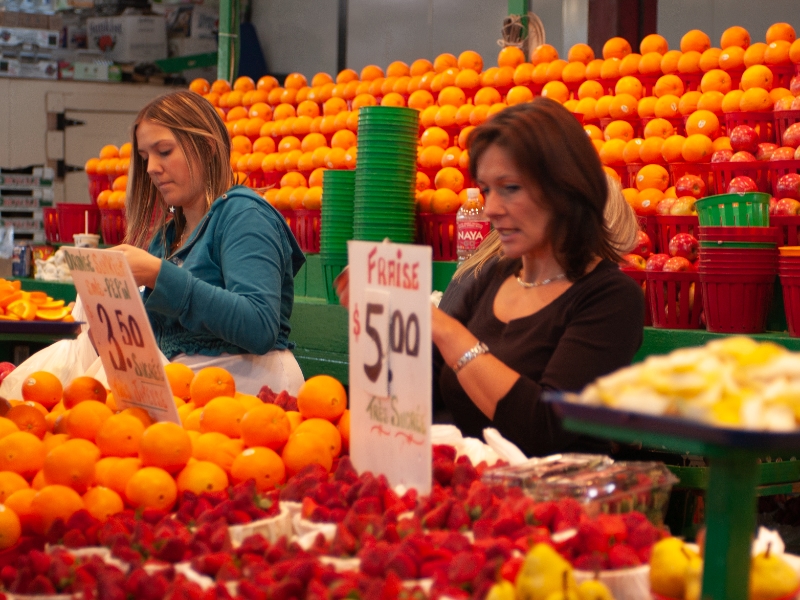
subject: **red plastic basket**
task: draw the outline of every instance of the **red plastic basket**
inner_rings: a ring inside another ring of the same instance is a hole
[[[769,243],[778,243],[781,230],[777,227],[734,227],[700,226],[698,232],[700,241],[744,242]]]
[[[321,214],[320,210],[313,210],[301,209],[294,211],[296,226],[294,233],[302,251],[308,253],[319,253],[320,249],[320,236]]]
[[[776,161],[769,161],[766,163],[768,168],[770,185],[770,189],[773,195],[775,195],[778,180],[784,175],[791,173],[800,173],[800,160],[778,160]]]
[[[637,221],[639,225],[639,229],[645,232],[650,239],[654,247],[653,253],[658,253],[663,251],[660,245],[659,232],[657,221],[658,217],[656,216],[637,216]]]
[[[623,188],[632,187],[630,184],[630,178],[628,170],[628,165],[608,165],[608,167],[616,172],[620,179],[620,183]]]
[[[87,204],[71,204],[63,203],[57,205],[58,215],[59,241],[63,243],[73,243],[73,235],[77,233],[84,233],[88,213],[88,233],[97,233],[99,229],[100,219],[100,210],[95,206]]]
[[[432,250],[433,260],[440,261],[457,261],[457,250],[455,230],[456,222],[456,214],[444,214],[420,213],[417,218],[420,243],[431,246]]]
[[[707,191],[706,195],[712,195],[716,189],[714,172],[711,168],[711,163],[697,163],[677,162],[669,164],[669,170],[671,175],[671,179],[673,186],[683,175],[694,175],[699,177],[705,182]]]
[[[777,111],[773,112],[775,126],[776,144],[782,147],[783,134],[789,126],[800,121],[800,110],[789,110],[785,111]]]
[[[800,337],[800,274],[795,276],[782,275],[780,276],[783,293],[784,308],[789,334],[793,337]]]
[[[101,191],[108,189],[111,189],[111,182],[108,175],[91,174],[87,174],[89,194],[92,203],[96,205],[97,198]]]
[[[283,217],[289,227],[291,232],[297,239],[296,227],[297,229],[297,221],[294,210],[278,210]]]
[[[755,183],[759,191],[769,193],[770,189],[769,173],[768,164],[763,161],[739,162],[727,162],[709,163],[714,175],[716,194],[722,194],[727,193],[727,189],[732,179],[738,176],[746,176],[751,178]]]
[[[774,289],[775,274],[752,273],[742,269],[729,273],[710,273],[700,269],[700,276],[705,316],[708,331],[723,333],[760,333],[765,330],[768,313]]]
[[[686,92],[691,91],[695,91],[699,90],[702,77],[702,74],[698,73],[677,73],[678,77],[683,81]]]
[[[122,243],[126,233],[126,222],[125,211],[122,209],[100,209],[101,223],[101,231],[104,244],[114,245]]]
[[[699,329],[703,304],[702,299],[702,289],[698,272],[659,272],[651,271],[646,273],[647,283],[647,295],[654,327],[659,328],[684,329]]]
[[[651,310],[650,303],[648,300],[646,271],[638,269],[629,269],[625,268],[621,270],[634,279],[640,286],[645,296],[645,319],[644,326],[652,326],[653,322],[653,316]]]
[[[725,113],[725,123],[728,134],[738,125],[748,125],[754,128],[759,135],[759,142],[775,142],[775,127],[773,113],[771,112],[735,112]]]
[[[699,220],[697,216],[685,216],[659,215],[656,217],[658,228],[659,246],[662,252],[667,253],[670,241],[677,233],[687,233],[697,237],[699,229]]]
[[[773,88],[781,87],[790,89],[791,81],[795,74],[795,65],[774,65],[769,67],[773,75]]]
[[[54,207],[43,208],[43,218],[46,242],[55,243],[60,242],[59,230],[58,209]]]
[[[770,225],[774,226],[779,228],[781,232],[779,237],[778,246],[795,246],[800,245],[800,216],[778,216],[770,215],[769,218]]]
[[[629,187],[638,189],[636,183],[636,178],[639,172],[645,165],[642,163],[631,163],[626,165],[627,173],[623,178],[623,187]]]

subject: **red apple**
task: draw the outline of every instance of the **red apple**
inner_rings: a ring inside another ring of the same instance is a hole
[[[755,182],[752,178],[745,176],[737,176],[732,179],[729,184],[727,189],[727,193],[738,193],[757,192],[758,188]]]
[[[782,111],[791,110],[792,105],[794,101],[794,96],[788,95],[779,99],[775,103],[773,110],[776,111]]]
[[[794,173],[788,173],[783,175],[778,179],[775,192],[774,193],[777,198],[791,198],[796,200],[800,200],[800,174]]]
[[[766,160],[770,160],[774,152],[778,147],[777,145],[772,143],[763,142],[758,144],[756,155],[756,159],[762,161]]]
[[[723,149],[714,152],[711,157],[710,162],[714,163],[721,162],[729,162],[733,154],[733,150]]]
[[[669,215],[672,206],[677,198],[668,197],[663,199],[657,204],[656,209],[656,215]]]
[[[784,131],[782,139],[782,146],[788,146],[794,148],[800,147],[800,123],[793,123]]]
[[[695,175],[689,174],[680,177],[675,183],[676,193],[678,197],[685,196],[692,196],[697,199],[703,198],[706,194],[707,187],[703,179]]]
[[[646,271],[662,271],[664,264],[672,258],[668,254],[660,253],[656,253],[658,254],[653,254],[647,259],[646,264]]]
[[[770,158],[771,161],[784,160],[790,160],[794,159],[795,153],[795,149],[785,146],[781,146],[775,150]]]
[[[734,152],[745,151],[755,154],[757,150],[757,146],[759,142],[759,135],[753,127],[746,125],[738,125],[730,132],[730,140],[731,146]]]
[[[622,265],[622,269],[633,270],[644,270],[646,267],[646,262],[644,258],[636,254],[627,254],[622,257],[623,262]]]
[[[795,216],[800,215],[800,202],[791,198],[784,198],[779,200],[776,204],[774,212],[775,216]]]
[[[665,272],[694,272],[695,268],[691,261],[687,260],[687,258],[680,256],[675,256],[665,262],[662,270]]]
[[[697,198],[690,196],[682,196],[676,199],[672,204],[669,214],[675,216],[692,216],[697,215],[695,204]]]
[[[738,151],[733,154],[730,159],[731,162],[752,162],[757,160],[755,156],[751,153],[747,151]]]
[[[669,241],[669,254],[673,257],[682,257],[691,263],[698,258],[699,252],[699,242],[695,237],[687,233],[678,233]]]
[[[795,151],[794,156],[794,160],[800,160],[800,147],[798,147]]]
[[[769,198],[769,203],[768,214],[771,215],[771,216],[775,214],[775,210],[778,200],[773,196]]]
[[[4,380],[6,376],[10,373],[16,368],[14,364],[9,362],[0,362],[0,384]]]
[[[796,75],[792,77],[790,84],[790,88],[789,88],[792,93],[792,95],[796,97],[796,96],[800,95],[800,75]]]
[[[795,97],[792,102],[790,109],[791,110],[800,110],[800,101],[799,97]]]
[[[637,233],[637,243],[635,247],[631,252],[631,254],[635,254],[640,256],[646,260],[653,252],[653,244],[650,238],[646,232],[639,230]]]

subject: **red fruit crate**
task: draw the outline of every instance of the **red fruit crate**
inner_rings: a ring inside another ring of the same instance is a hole
[[[725,114],[725,121],[726,129],[728,136],[737,125],[747,125],[755,129],[759,136],[759,142],[775,142],[775,126],[773,112],[731,112]]]
[[[296,225],[293,231],[302,251],[306,253],[319,253],[320,249],[320,236],[321,212],[319,209],[315,210],[300,209],[293,211]]]
[[[800,337],[800,276],[796,276],[780,275],[783,295],[785,315],[790,336],[795,337]]]
[[[606,165],[611,169],[616,172],[619,177],[621,186],[624,188],[632,187],[630,184],[630,177],[628,169],[628,165]]]
[[[658,215],[656,218],[658,229],[658,236],[660,251],[664,253],[669,253],[668,249],[670,240],[677,234],[682,233],[687,233],[692,235],[697,239],[699,232],[699,218],[695,215],[688,216],[674,215]]]
[[[773,195],[776,195],[777,189],[777,183],[781,176],[790,173],[800,173],[800,160],[778,160],[774,161],[766,161],[769,173],[770,189]]]
[[[783,216],[769,215],[769,224],[774,227],[778,227],[780,231],[779,240],[779,246],[796,246],[800,245],[800,216]]]
[[[701,316],[703,304],[700,277],[697,272],[657,272],[652,271],[646,272],[647,286],[647,295],[653,320],[653,327],[659,328],[682,329],[699,329],[701,325]]]
[[[654,248],[653,253],[659,253],[667,250],[662,250],[660,244],[658,223],[657,222],[657,216],[641,216],[641,215],[636,218],[639,225],[639,229],[645,232],[649,237]]]
[[[773,65],[769,67],[773,75],[773,88],[783,87],[784,88],[790,88],[792,78],[795,76],[795,65]]]
[[[58,209],[54,207],[43,208],[43,218],[46,241],[50,243],[56,243],[60,242],[58,213]]]
[[[279,212],[283,217],[293,235],[297,238],[297,234],[296,230],[297,226],[297,221],[295,213],[297,211],[289,209],[284,210],[279,210]]]
[[[115,245],[123,242],[126,232],[126,219],[124,209],[100,209],[101,227],[101,231],[103,243],[109,245]]]
[[[697,91],[699,90],[702,77],[702,74],[698,73],[677,73],[678,77],[684,82],[685,92],[693,91]]]
[[[616,85],[620,78],[621,77],[607,79],[603,78],[597,80],[603,87],[607,95],[615,95],[615,91]]]
[[[700,275],[706,324],[708,331],[720,333],[761,333],[765,331],[768,313],[774,289],[774,283],[777,273],[767,274],[738,270],[734,273],[710,273],[700,270]]]
[[[457,253],[455,229],[456,221],[456,213],[447,214],[419,213],[417,217],[418,235],[420,243],[432,247],[433,261],[457,261]]]
[[[57,205],[58,216],[59,242],[69,244],[73,243],[73,235],[79,233],[97,233],[99,228],[100,216],[100,209],[93,205],[87,204],[72,204],[62,203]]]
[[[647,295],[647,282],[646,271],[639,269],[622,268],[622,271],[634,279],[639,285],[641,287],[644,294],[645,314],[645,319],[644,326],[652,326],[653,322],[653,317]]]
[[[783,145],[783,134],[790,125],[800,122],[800,110],[787,110],[785,111],[776,111],[772,113],[774,120],[776,143],[779,147]]]
[[[88,174],[87,176],[89,181],[88,186],[90,199],[93,204],[96,204],[98,196],[102,190],[111,189],[111,182],[108,175]]]
[[[725,162],[709,163],[714,174],[714,178],[716,190],[716,194],[725,194],[732,179],[739,176],[746,176],[751,178],[755,183],[759,191],[769,193],[770,191],[769,169],[766,161],[736,162],[727,161]]]
[[[685,175],[694,175],[701,178],[706,185],[706,195],[711,195],[715,192],[716,188],[714,172],[711,167],[711,163],[699,163],[677,162],[668,165],[671,176],[672,184],[675,185],[678,180]]]

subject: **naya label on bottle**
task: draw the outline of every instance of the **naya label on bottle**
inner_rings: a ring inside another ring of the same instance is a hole
[[[458,223],[457,232],[457,250],[471,252],[476,250],[490,232],[490,223],[487,221],[467,221]]]

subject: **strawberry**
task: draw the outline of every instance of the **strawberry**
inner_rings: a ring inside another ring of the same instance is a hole
[[[379,497],[370,496],[368,497],[360,497],[352,506],[352,510],[360,514],[370,514],[381,515],[383,512],[383,508],[381,500]]]
[[[535,527],[532,531],[521,536],[514,540],[514,546],[523,553],[525,553],[538,543],[550,543],[550,533],[548,529],[544,527]]]
[[[390,558],[385,567],[387,573],[395,573],[401,579],[405,580],[416,579],[418,575],[418,571],[416,563],[410,555],[398,550]]]
[[[316,560],[309,558],[304,559],[296,559],[292,562],[291,567],[287,574],[289,577],[293,577],[301,581],[305,586],[314,576],[315,572]]]
[[[595,572],[608,568],[609,562],[608,555],[604,553],[594,551],[578,555],[572,562],[575,569]]]
[[[452,507],[455,503],[451,498],[449,501],[444,502],[437,507],[427,513],[422,519],[422,524],[423,528],[432,529],[440,529],[445,526]]]
[[[439,485],[446,486],[450,484],[455,470],[455,464],[451,461],[434,456],[433,465],[433,478]]]
[[[471,520],[469,515],[461,502],[454,502],[447,519],[446,528],[455,531],[465,530],[469,528],[471,524]]]
[[[412,488],[406,491],[404,495],[400,499],[403,504],[407,510],[413,510],[416,506],[418,498],[418,494],[417,490]]]
[[[641,561],[635,549],[628,545],[623,543],[619,543],[612,546],[608,553],[609,560],[609,564],[612,569],[618,569],[631,567],[640,565]]]
[[[502,504],[500,513],[494,523],[493,530],[493,536],[497,537],[501,536],[516,537],[516,533],[525,526],[522,514],[511,510],[507,508],[508,504]]]
[[[580,521],[580,516],[583,512],[581,505],[576,500],[569,498],[564,498],[556,501],[556,514],[553,518],[551,529],[554,531],[561,531],[572,528],[577,527]]]
[[[261,589],[252,582],[245,579],[238,582],[237,593],[242,600],[268,600],[267,592]]]
[[[388,543],[384,542],[379,542],[370,546],[366,545],[359,551],[358,556],[361,560],[360,568],[361,572],[367,575],[378,577],[382,577],[385,571],[386,566],[390,559],[390,547]]]
[[[421,519],[415,515],[412,517],[406,517],[399,519],[396,528],[398,536],[402,539],[411,534],[421,531],[422,527]]]
[[[37,550],[33,550],[27,555],[34,575],[46,575],[48,572],[52,563],[51,558],[48,554]]]
[[[638,550],[649,547],[658,541],[661,537],[659,530],[648,521],[646,520],[628,530],[628,543],[633,549]]]
[[[517,556],[518,557],[513,557],[505,561],[500,571],[501,578],[512,583],[515,583],[518,574],[524,562],[524,558]]]
[[[578,547],[582,552],[589,553],[596,552],[607,553],[610,546],[610,539],[600,522],[596,521],[586,521],[581,524],[578,529],[578,539],[577,541]]]
[[[624,522],[626,527],[630,533],[631,529],[632,530],[638,525],[645,522],[649,522],[645,515],[638,511],[631,511],[620,515]]]
[[[457,585],[467,583],[473,580],[478,574],[486,562],[486,558],[480,552],[464,551],[454,555],[448,567],[447,574],[449,581]]]
[[[555,518],[559,513],[556,503],[551,501],[534,503],[526,514],[526,521],[528,524],[550,528]]]
[[[384,477],[382,476],[376,477],[370,473],[365,473],[361,478],[363,483],[358,492],[358,498],[364,498],[373,497],[379,499],[383,497],[383,492],[388,486]]]
[[[487,539],[475,541],[474,549],[480,552],[488,561],[499,557],[504,560],[510,557],[514,550],[514,545],[508,538],[498,538],[496,539]]]
[[[229,561],[229,562],[224,563],[216,573],[216,580],[221,582],[230,581],[235,581],[241,578],[242,574],[241,571],[233,562]]]
[[[490,489],[480,481],[476,481],[471,484],[466,501],[467,510],[472,520],[476,520],[481,517],[484,512],[493,505],[493,497]]]
[[[308,497],[303,498],[301,508],[301,517],[305,519],[310,519],[311,516],[315,509],[319,506],[311,497],[307,496]]]
[[[257,396],[263,403],[274,404],[277,396],[271,389],[268,385],[264,385],[258,393]]]
[[[461,456],[456,461],[456,462],[451,481],[451,486],[470,486],[475,481],[479,479],[477,472],[470,460],[467,456]]]
[[[624,521],[620,515],[605,514],[601,514],[597,516],[596,520],[611,544],[619,543],[623,542],[627,539],[628,531]]]
[[[483,517],[473,522],[472,529],[475,539],[484,539],[492,536],[494,531],[494,522],[491,518]]]
[[[46,576],[40,574],[37,575],[28,583],[26,593],[32,595],[51,595],[56,593],[56,589]]]
[[[304,592],[302,584],[299,580],[291,578],[285,578],[271,587],[269,597],[272,600],[289,600],[297,598],[301,598],[304,596]]]
[[[319,580],[311,580],[307,587],[305,596],[306,600],[330,600],[330,595],[326,587]]]
[[[432,453],[434,459],[439,458],[444,458],[450,461],[456,461],[457,452],[456,448],[452,446],[444,444],[436,444],[432,446]]]
[[[348,511],[344,508],[331,508],[328,522],[339,523],[343,522],[346,516]]]
[[[323,506],[317,505],[312,512],[309,519],[314,522],[331,522],[331,511],[327,507]]]
[[[637,554],[642,564],[646,564],[650,562],[652,551],[653,545],[649,546],[643,547],[637,550]]]
[[[352,485],[358,478],[358,474],[353,466],[349,456],[342,456],[340,459],[336,469],[334,473],[333,480],[339,482],[343,482]]]
[[[165,510],[153,508],[145,508],[141,513],[141,519],[145,522],[154,525],[156,524],[169,514]],[[82,511],[78,511],[72,516],[74,517]]]

